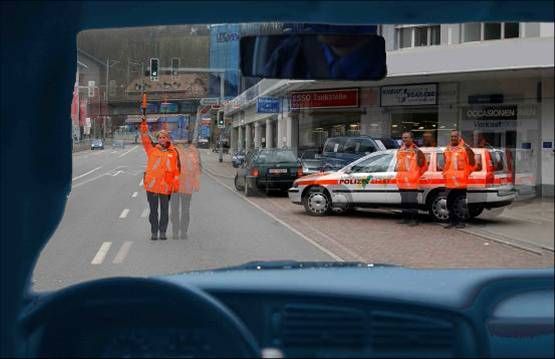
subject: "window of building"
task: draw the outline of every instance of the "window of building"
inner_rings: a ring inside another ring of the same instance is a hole
[[[520,23],[467,23],[463,25],[463,42],[494,40],[513,38],[518,38],[520,35]]]
[[[520,24],[518,23],[504,23],[504,38],[518,38],[520,34],[519,33]]]
[[[180,63],[180,59],[178,58],[172,58],[171,61],[171,66],[172,76],[176,76],[178,75],[178,71]]]
[[[401,27],[397,29],[397,38],[398,48],[405,48],[438,45],[440,44],[440,25],[428,26],[422,26],[408,26]]]
[[[501,39],[501,23],[485,23],[484,26],[484,40],[496,40]]]
[[[464,42],[475,41],[480,41],[481,39],[481,23],[469,23],[463,25],[464,29],[463,34],[464,32]]]

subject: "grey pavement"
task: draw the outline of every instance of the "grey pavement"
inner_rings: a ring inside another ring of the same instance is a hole
[[[334,260],[328,254],[216,182],[209,176],[203,175],[201,181],[201,191],[193,195],[191,206],[191,221],[188,240],[151,241],[145,190],[140,185],[145,164],[145,153],[139,145],[114,152],[110,150],[82,152],[74,155],[73,187],[66,206],[65,214],[58,228],[40,255],[33,276],[33,286],[36,291],[50,290],[91,279],[113,276],[152,276],[236,265],[255,260]]]

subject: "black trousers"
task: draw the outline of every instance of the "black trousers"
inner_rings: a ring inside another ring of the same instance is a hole
[[[173,193],[171,200],[171,216],[172,230],[175,235],[179,231],[182,233],[187,233],[190,220],[190,206],[192,195],[183,193]]]
[[[463,213],[467,210],[466,205],[466,197],[467,193],[466,189],[447,189],[447,208],[449,212],[449,221],[453,224],[464,223],[465,219]]]
[[[406,219],[410,219],[417,220],[418,212],[418,204],[417,200],[418,192],[417,190],[406,190],[400,189],[401,199],[401,204],[402,214]]]
[[[170,195],[167,195],[150,192],[147,191],[147,198],[150,208],[149,221],[151,225],[151,232],[154,233],[159,233],[157,232],[165,233],[167,228],[168,222],[169,207]],[[158,214],[158,207],[160,207],[160,217]]]

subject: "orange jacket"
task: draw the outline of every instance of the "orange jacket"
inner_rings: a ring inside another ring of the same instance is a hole
[[[153,146],[150,138],[147,134],[146,123],[141,125],[141,138],[147,157],[147,165],[143,180],[145,191],[161,194],[170,194],[176,191],[179,185],[178,179],[179,175],[179,160],[178,153],[171,144],[169,148],[165,149],[160,146]]]
[[[178,151],[181,165],[181,169],[178,181],[179,181],[178,192],[187,194],[191,194],[200,190],[200,157],[197,149],[191,145],[185,148],[179,145],[175,148]]]
[[[468,177],[473,170],[475,165],[475,160],[472,150],[466,145],[462,139],[457,146],[448,145],[445,150],[444,154],[445,158],[445,163],[443,171],[443,175],[445,179],[445,184],[447,188],[456,189],[463,189],[468,187]],[[469,155],[469,151],[473,154]]]
[[[419,185],[419,179],[426,170],[426,160],[424,154],[414,145],[408,148],[403,145],[397,152],[396,178],[396,182],[399,189],[418,189]],[[420,161],[421,165],[418,165]]]

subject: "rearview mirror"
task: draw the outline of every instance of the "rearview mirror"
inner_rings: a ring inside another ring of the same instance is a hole
[[[332,34],[328,33],[314,34],[304,34],[295,33],[285,35],[243,36],[240,41],[241,69],[244,76],[280,79],[292,79],[377,80],[383,79],[387,75],[385,44],[384,38],[374,34]]]

